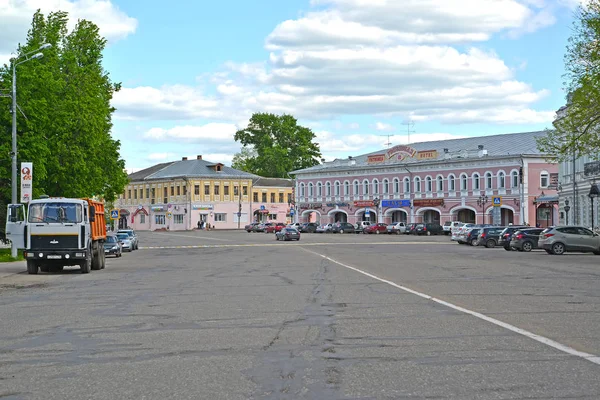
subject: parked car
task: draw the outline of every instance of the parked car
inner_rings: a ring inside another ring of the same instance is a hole
[[[485,227],[481,229],[478,235],[476,246],[484,246],[487,248],[494,248],[499,241],[502,233],[505,228],[503,227]]]
[[[387,224],[383,223],[374,223],[364,228],[363,233],[368,234],[376,234],[387,233]]]
[[[353,233],[355,229],[354,225],[346,222],[340,222],[335,224],[334,224],[331,231],[333,233],[338,233],[342,234],[347,233]]]
[[[299,231],[301,226],[303,225],[299,222],[294,222],[296,223],[291,223],[285,226],[293,228]]]
[[[452,233],[452,229],[456,226],[462,225],[463,223],[459,221],[446,221],[443,226],[444,234],[447,236],[451,234]]]
[[[311,223],[302,223],[298,230],[302,233],[313,233],[315,232],[317,227],[318,227],[318,224],[313,222],[309,222]]]
[[[277,223],[269,225],[265,229],[265,233],[272,233],[277,232],[284,228],[286,225],[283,223]]]
[[[105,256],[112,255],[116,257],[122,257],[122,247],[117,236],[113,235],[107,235],[104,244],[104,250]]]
[[[128,234],[124,233],[117,233],[116,236],[121,243],[122,250],[125,251],[132,252],[133,250],[133,246],[131,240],[131,239]]]
[[[297,229],[289,227],[285,227],[280,231],[275,233],[276,240],[282,240],[286,241],[291,240],[295,240],[299,241],[300,239],[300,233]]]
[[[538,243],[540,235],[545,229],[539,228],[530,228],[528,229],[523,229],[516,231],[513,235],[510,243],[510,247],[515,249],[519,251],[529,252],[534,249],[538,248]]]
[[[254,226],[252,232],[264,232],[267,228],[269,226],[273,224],[269,222],[266,223],[259,223],[259,224]]]
[[[512,225],[506,227],[501,234],[499,240],[498,245],[504,247],[505,250],[509,251],[513,250],[510,245],[513,233],[521,229],[525,229],[530,227],[523,225]]]
[[[359,221],[355,226],[355,232],[358,233],[364,233],[364,229],[372,224],[370,221]]]
[[[332,225],[331,223],[327,224],[323,224],[317,227],[315,231],[317,233],[331,233]]]
[[[139,243],[138,238],[134,230],[130,229],[121,229],[117,231],[117,234],[121,233],[125,233],[130,237],[132,246],[132,250],[137,250],[139,247]]]
[[[416,223],[411,223],[407,225],[406,228],[405,234],[413,234],[418,224]]]
[[[434,235],[438,235],[443,233],[443,228],[440,224],[434,223],[420,223],[418,224],[417,224],[413,232],[413,234],[420,235],[428,235],[426,236]]]
[[[538,243],[539,248],[544,249],[548,254],[561,255],[567,252],[592,252],[597,255],[600,255],[600,235],[582,226],[559,226],[557,227],[548,227],[541,233]]]
[[[244,229],[249,233],[253,232],[255,226],[259,225],[259,223],[257,222],[253,222],[253,223],[246,225]]]
[[[459,236],[462,231],[462,228],[467,224],[463,223],[459,223],[457,224],[451,228],[451,241],[457,241]]]
[[[387,233],[390,234],[404,234],[406,231],[406,223],[404,222],[396,222],[387,226]]]

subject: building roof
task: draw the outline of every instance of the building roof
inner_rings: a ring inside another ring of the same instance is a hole
[[[401,164],[429,163],[439,161],[455,161],[459,159],[475,159],[483,157],[493,157],[529,155],[543,156],[537,147],[536,138],[546,135],[545,131],[529,132],[483,136],[415,143],[405,145],[415,150],[415,157],[408,157],[401,160],[394,156],[381,163],[373,164],[367,162],[369,156],[385,154],[394,147],[373,152],[346,159],[338,159],[312,167],[290,172],[294,174],[336,170],[346,170],[350,168],[357,168],[385,166]],[[417,152],[438,151],[435,158],[417,159]]]
[[[256,187],[294,187],[293,180],[290,179],[278,178],[257,177],[253,179],[253,186]]]
[[[183,160],[174,162],[158,164],[154,166],[138,172],[129,175],[130,181],[153,180],[159,180],[179,178],[195,178],[199,177],[222,178],[235,178],[250,179],[258,177],[256,175],[229,167],[225,166],[221,164],[199,159],[194,159],[190,160]],[[223,166],[221,171],[216,171],[214,167],[219,164]]]

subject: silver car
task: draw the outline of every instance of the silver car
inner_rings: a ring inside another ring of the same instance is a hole
[[[133,244],[129,235],[128,234],[123,232],[124,233],[117,233],[116,236],[121,243],[123,252],[124,251],[128,251],[129,252],[133,251]]]
[[[587,228],[579,226],[559,226],[546,228],[540,235],[538,243],[538,247],[543,249],[549,254],[561,255],[567,252],[592,252],[597,255],[600,255],[600,236]]]
[[[121,229],[117,231],[117,234],[124,233],[128,235],[130,237],[131,245],[132,250],[137,250],[139,247],[139,243],[138,238],[134,230],[130,229]]]

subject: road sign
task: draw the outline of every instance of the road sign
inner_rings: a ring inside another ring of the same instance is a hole
[[[293,216],[295,212],[293,208],[291,209],[290,210],[290,215]]]
[[[166,215],[167,218],[171,219],[172,215],[172,213],[171,212],[167,212]]]
[[[118,220],[119,218],[119,210],[117,209],[112,209],[110,213],[112,221],[113,220]]]
[[[365,214],[366,217],[369,217],[370,215],[370,210],[368,209],[366,209]]]
[[[492,202],[494,207],[500,207],[502,204],[502,200],[501,196],[493,196],[492,198]]]
[[[265,206],[263,205],[261,205],[260,208],[260,210],[265,210]]]

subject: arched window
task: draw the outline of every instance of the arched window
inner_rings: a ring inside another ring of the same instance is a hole
[[[411,192],[410,187],[410,182],[409,178],[404,178],[404,193],[409,194]]]
[[[301,197],[305,197],[305,185],[306,184],[302,183],[300,185],[300,195]]]
[[[344,184],[344,195],[347,196],[349,195],[350,189],[350,185],[349,181],[345,181]]]
[[[340,196],[340,190],[341,186],[339,181],[338,183],[336,180],[335,185],[335,196]]]
[[[498,174],[498,188],[505,188],[505,173],[502,171],[501,170]]]
[[[437,190],[438,192],[442,192],[444,191],[443,176],[438,176],[437,179]]]
[[[312,182],[310,183],[309,183],[308,187],[309,197],[313,197],[314,195],[314,187]]]
[[[326,182],[326,196],[331,196],[331,182]]]
[[[319,182],[317,184],[317,195],[318,197],[322,197],[322,184],[323,183]]]
[[[457,190],[455,188],[455,176],[452,174],[451,173],[448,177],[448,183],[449,191],[455,192],[453,191]]]
[[[466,174],[461,174],[460,178],[461,190],[464,191],[468,190],[468,183],[467,179],[468,179]]]
[[[489,172],[488,171],[485,175],[486,183],[486,189],[492,189],[492,174]]]
[[[414,183],[415,193],[420,193],[421,191],[421,178],[419,177],[415,177],[414,179]]]
[[[388,194],[389,192],[389,183],[388,179],[384,179],[383,182],[383,189],[382,187],[383,194]]]
[[[519,186],[519,175],[518,171],[512,171],[511,175],[512,187],[514,188],[518,188]]]
[[[379,181],[376,179],[374,179],[372,185],[373,185],[373,189],[372,193],[375,195],[379,194]]]
[[[357,196],[359,195],[359,183],[356,179],[354,182],[354,195]]]
[[[400,182],[398,178],[394,178],[393,183],[394,189],[394,193],[397,194],[400,192]]]
[[[472,177],[473,181],[473,189],[476,190],[480,190],[480,176],[478,173],[474,173]]]
[[[433,191],[432,182],[432,178],[429,176],[427,176],[426,179],[426,190],[429,194],[430,193]]]
[[[364,180],[363,183],[363,195],[365,196],[369,195],[369,184],[368,180]]]

